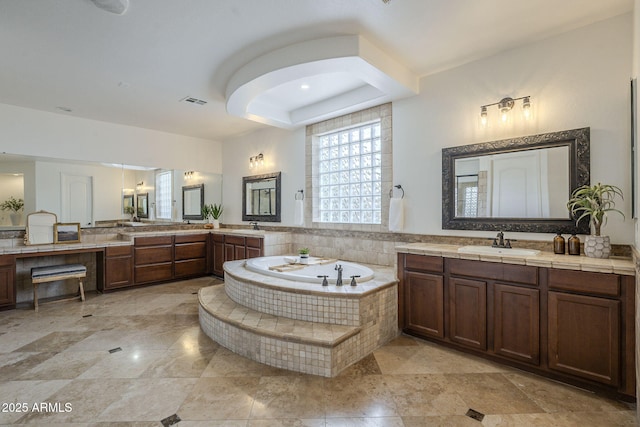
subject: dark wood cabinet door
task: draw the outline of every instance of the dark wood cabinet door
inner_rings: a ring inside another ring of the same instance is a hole
[[[487,286],[486,282],[459,278],[450,276],[449,283],[450,317],[450,339],[452,341],[471,348],[486,350],[487,346],[486,290]]]
[[[539,366],[540,358],[540,323],[539,319],[540,301],[540,290],[501,284],[494,284],[494,294],[493,316],[494,322],[494,352],[503,356],[533,364]]]
[[[609,385],[617,386],[620,381],[620,302],[616,300],[550,291],[548,295],[548,337],[549,365],[550,369],[560,371]]]
[[[405,280],[404,289],[404,305],[405,327],[410,330],[420,334],[438,338],[444,338],[444,281],[442,276],[430,274],[407,271],[404,276]]]
[[[217,276],[222,277],[224,273],[223,266],[225,259],[225,250],[224,239],[220,240],[214,239],[212,245],[213,269],[213,274]]]
[[[16,303],[15,299],[14,286],[14,269],[13,265],[11,266],[0,266],[0,308],[14,308]]]
[[[235,245],[234,248],[234,260],[239,260],[246,259],[246,249],[244,245]]]

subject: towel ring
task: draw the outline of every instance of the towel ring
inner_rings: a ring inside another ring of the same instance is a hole
[[[304,200],[304,190],[298,190],[295,194],[294,199],[297,200]],[[300,198],[297,197],[300,195]]]
[[[401,185],[395,185],[394,187],[402,191],[402,195],[401,198],[404,198],[405,193],[404,190]],[[393,198],[393,187],[389,192],[389,197],[392,198]]]

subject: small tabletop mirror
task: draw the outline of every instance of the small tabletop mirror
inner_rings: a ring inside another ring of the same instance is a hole
[[[54,213],[43,211],[32,213],[27,216],[25,236],[25,245],[50,244],[54,243],[54,227],[57,222],[57,217]]]

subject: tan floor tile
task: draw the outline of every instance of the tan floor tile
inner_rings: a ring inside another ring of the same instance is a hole
[[[0,354],[0,378],[4,381],[11,381],[40,364],[55,356],[55,353],[20,352],[11,352],[13,353]]]
[[[102,421],[138,421],[161,420],[176,413],[180,405],[190,393],[197,381],[196,379],[180,378],[160,378],[158,379],[141,379],[130,383],[129,387],[123,392],[119,399],[111,403],[96,419]]]
[[[397,416],[398,413],[390,391],[382,375],[368,375],[359,378],[355,381],[349,377],[341,377],[329,378],[325,379],[326,387],[325,393],[327,418],[364,418]]]
[[[59,332],[52,332],[45,336],[15,350],[18,352],[61,352],[90,336],[93,332],[83,331],[79,332],[65,331]]]
[[[247,427],[325,427],[325,419],[306,419],[286,418],[283,419],[270,419],[256,420],[252,419],[247,422]]]
[[[258,377],[262,376],[287,375],[295,376],[300,374],[296,372],[288,371],[263,364],[233,353],[227,349],[221,348],[216,353],[211,359],[208,365],[202,374],[202,377],[217,377],[254,376]]]
[[[374,417],[372,418],[328,418],[326,424],[327,427],[404,427],[403,420],[399,417]]]
[[[162,350],[138,350],[125,347],[122,351],[116,352],[111,354],[109,353],[97,363],[80,375],[78,378],[82,379],[103,378],[138,378],[155,362],[165,356],[166,351]]]
[[[31,343],[49,334],[46,332],[25,332],[19,331],[17,332],[8,332],[0,335],[0,353],[9,353],[15,351],[19,348]]]
[[[250,414],[260,379],[256,377],[218,377],[214,378],[200,378],[177,412],[182,420],[234,419],[248,419]]]
[[[109,354],[107,352],[61,352],[19,376],[18,379],[23,380],[37,380],[74,379],[89,369]]]
[[[0,411],[0,425],[5,425],[16,421],[25,415],[23,403],[27,405],[27,412],[30,412],[33,404],[45,401],[53,394],[70,382],[69,380],[55,380],[51,381],[5,381],[0,383],[0,396],[2,396],[2,403],[21,403],[21,408],[7,408],[7,411]]]
[[[169,350],[163,353],[161,357],[152,362],[148,368],[142,373],[140,377],[145,378],[149,377],[160,378],[199,378],[208,365],[216,350],[208,351],[201,351],[197,350],[185,352],[184,350]]]
[[[486,427],[509,427],[513,426],[550,427],[590,427],[623,426],[636,426],[635,412],[626,411],[624,412],[618,412],[594,413],[586,412],[570,413],[572,412],[548,414],[550,413],[534,414],[490,415],[485,417],[482,424]]]
[[[261,378],[259,383],[251,413],[251,418],[261,419],[280,418],[298,418],[305,419],[323,418],[325,413],[324,400],[325,402],[324,378],[309,376],[273,376]]]
[[[613,400],[606,399],[595,394],[572,386],[551,382],[529,374],[511,373],[504,376],[517,387],[526,395],[539,406],[547,412],[581,412],[614,411],[626,410],[629,408],[627,404]]]
[[[433,426],[444,427],[477,427],[485,425],[464,415],[450,415],[448,416],[423,416],[419,417],[411,416],[403,416],[402,419],[405,427],[429,427]]]
[[[468,409],[467,405],[458,392],[456,388],[451,385],[448,378],[443,374],[421,375],[387,375],[383,377],[391,393],[399,415],[403,416],[457,415],[464,415]]]

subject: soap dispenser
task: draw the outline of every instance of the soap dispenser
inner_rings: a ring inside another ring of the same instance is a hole
[[[580,244],[581,244],[580,240],[574,232],[568,240],[568,251],[569,255],[580,255]]]
[[[562,236],[560,232],[559,231],[555,237],[554,237],[553,241],[554,253],[557,254],[565,254],[565,240],[563,236]]]

